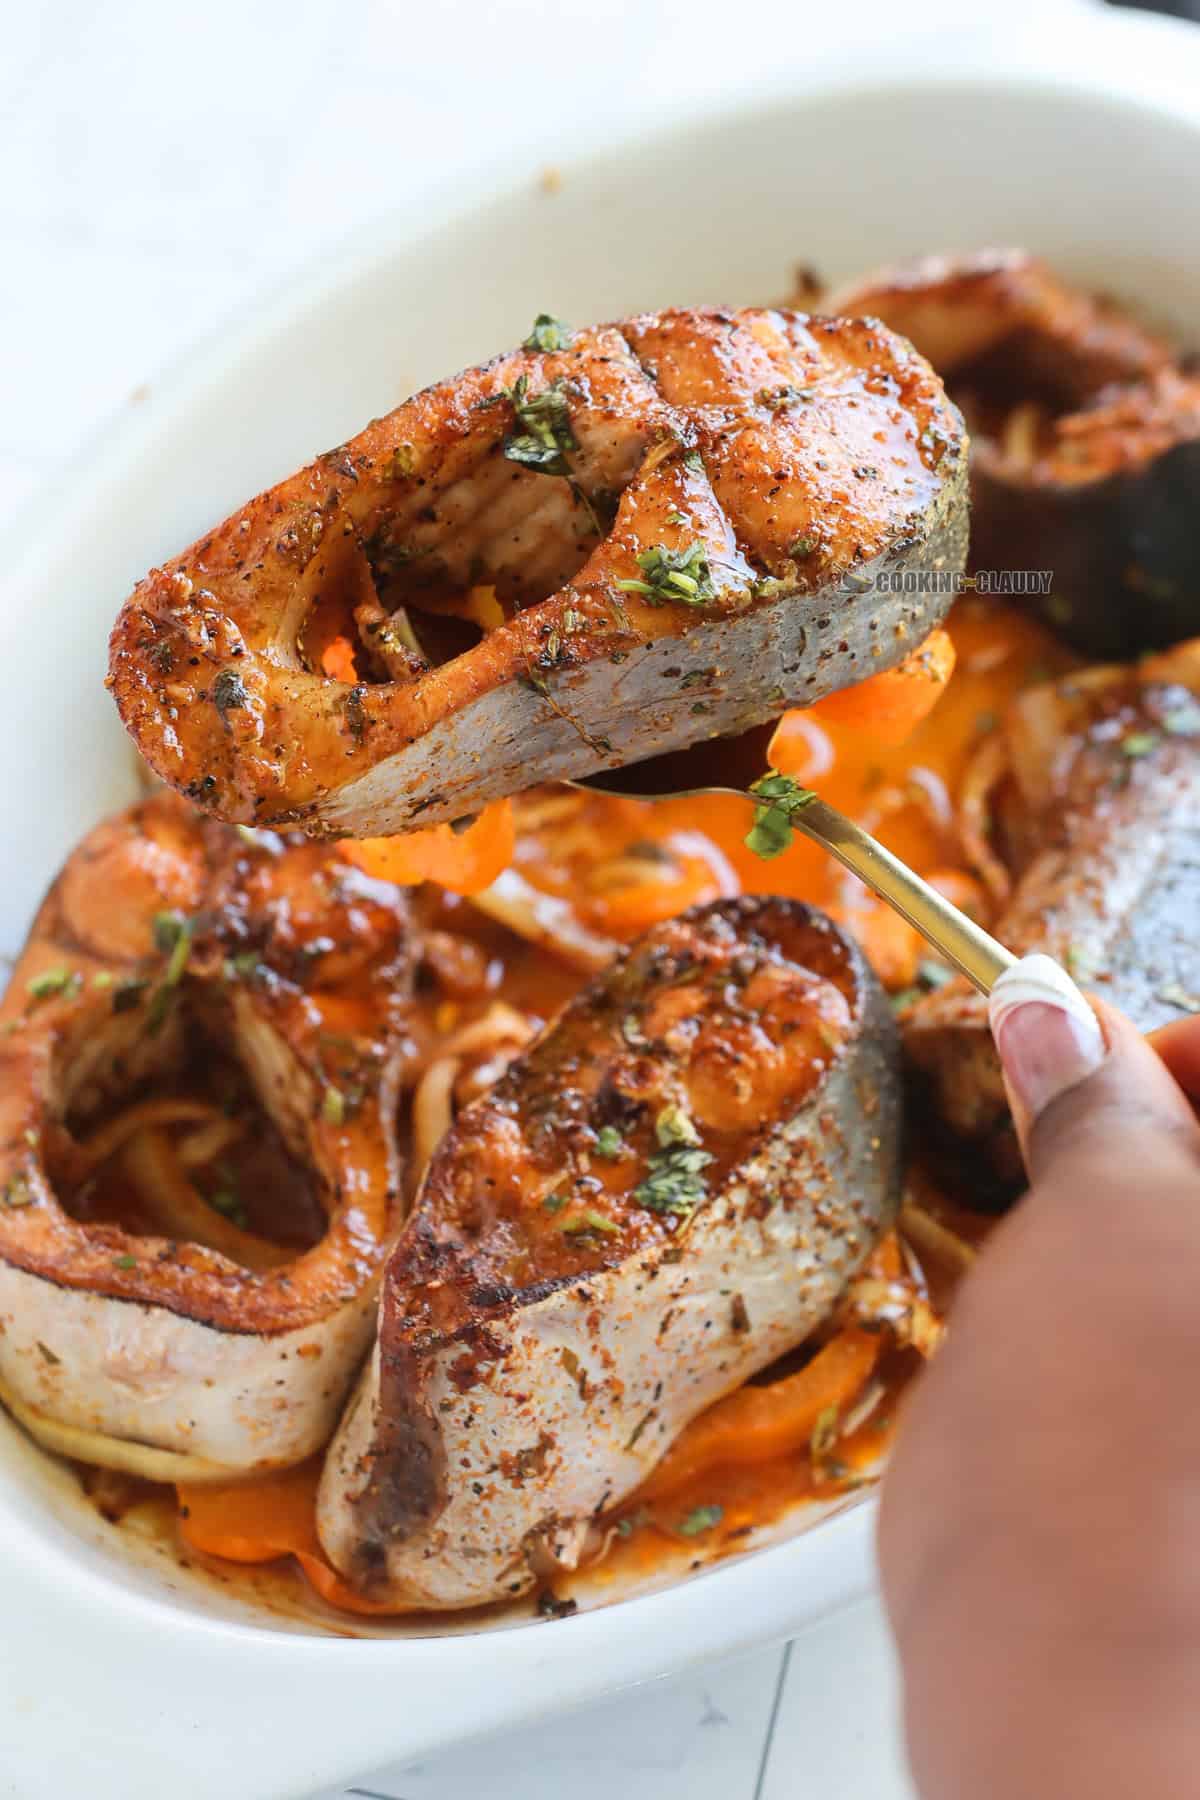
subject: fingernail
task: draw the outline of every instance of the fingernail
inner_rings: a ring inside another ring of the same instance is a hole
[[[997,980],[989,998],[989,1021],[1009,1086],[1032,1120],[1059,1094],[1083,1080],[1101,1064],[1107,1050],[1097,1018],[1074,982],[1051,957],[1038,953],[1026,956]]]

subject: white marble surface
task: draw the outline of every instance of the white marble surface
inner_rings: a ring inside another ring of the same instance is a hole
[[[461,1800],[478,1794],[494,1800],[655,1800],[916,1800],[904,1772],[895,1722],[894,1676],[888,1639],[876,1605],[862,1605],[804,1634],[784,1650],[764,1652],[690,1677],[653,1684],[627,1697],[499,1739],[459,1748],[430,1762],[392,1767],[361,1779],[346,1792],[374,1800]],[[328,1791],[318,1800],[343,1800],[341,1791]]]
[[[525,147],[529,180],[570,153],[573,120],[602,108],[614,130],[651,116],[664,83],[703,100],[787,60],[799,71],[874,35],[898,15],[880,0],[864,0],[838,17],[785,0],[742,0],[735,13],[713,0],[468,0],[419,10],[400,0],[361,0],[351,9],[313,0],[214,0],[187,10],[156,0],[29,0],[5,14],[0,73],[0,523],[17,527],[27,498],[58,479],[91,432],[144,395],[160,368],[195,339],[393,202],[469,174],[494,144]],[[780,1650],[653,1688],[499,1741],[461,1747],[424,1765],[380,1771],[350,1791],[425,1800],[464,1795],[687,1800],[899,1800],[906,1792],[894,1726],[890,1656],[876,1607],[864,1606]],[[904,9],[905,32],[976,16],[967,0],[932,0]]]

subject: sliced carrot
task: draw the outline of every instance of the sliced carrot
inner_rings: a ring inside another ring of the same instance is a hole
[[[986,921],[989,910],[988,896],[981,882],[966,870],[952,867],[939,867],[925,873],[924,879],[961,910],[977,921]]]
[[[298,1466],[251,1480],[201,1485],[178,1485],[181,1536],[195,1549],[236,1562],[261,1563],[298,1551],[316,1552],[315,1502],[321,1464],[317,1458]]]
[[[734,1464],[760,1463],[807,1447],[819,1417],[829,1409],[845,1407],[858,1395],[875,1366],[883,1346],[882,1335],[850,1327],[833,1338],[797,1373],[765,1387],[745,1386],[721,1400],[687,1427],[644,1483],[639,1493],[649,1499],[683,1486],[713,1468]]]
[[[358,680],[354,649],[348,637],[339,635],[331,639],[321,652],[321,665],[324,673],[334,679],[351,684]]]
[[[869,1277],[890,1281],[900,1279],[905,1273],[905,1263],[898,1231],[894,1229],[881,1238],[865,1264],[862,1273]]]
[[[347,1611],[363,1614],[393,1613],[401,1609],[372,1602],[356,1592],[331,1567],[321,1551],[316,1531],[316,1495],[322,1465],[319,1457],[290,1469],[252,1480],[222,1484],[178,1486],[179,1530],[184,1541],[201,1553],[244,1564],[263,1564],[293,1555],[315,1590],[330,1604]]]
[[[736,894],[741,886],[723,855],[697,832],[676,832],[662,840],[662,847],[669,860],[645,878],[624,881],[587,899],[585,910],[590,925],[621,940],[629,941],[655,925],[672,918],[691,907]]]
[[[955,666],[956,654],[949,632],[937,627],[914,653],[896,668],[871,676],[855,685],[828,695],[802,714],[818,721],[854,727],[882,746],[893,747],[903,743],[930,712],[943,693]],[[801,747],[797,744],[798,726],[788,724],[795,714],[784,713],[767,753],[770,766],[791,774],[788,761]]]
[[[926,947],[924,938],[913,927],[873,894],[863,894],[852,907],[836,907],[832,909],[839,920],[856,939],[881,982],[890,991],[897,991],[913,985],[916,980],[919,963]]]
[[[456,832],[448,823],[421,831],[382,838],[342,841],[339,853],[370,875],[406,887],[430,881],[459,894],[474,894],[489,886],[512,860],[515,836],[511,802],[506,799],[488,805],[468,828]]]

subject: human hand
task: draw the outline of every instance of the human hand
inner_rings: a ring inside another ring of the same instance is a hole
[[[1062,971],[1042,957],[1028,958],[997,985],[990,1010],[1032,1188],[1000,1227],[959,1295],[947,1343],[911,1399],[884,1488],[879,1540],[885,1598],[901,1657],[911,1760],[924,1800],[1016,1800],[1194,1795],[1200,1755],[1200,1405],[1200,1132],[1188,1096],[1200,1096],[1200,1017],[1160,1032],[1153,1050],[1124,1017],[1097,1001],[1092,1012]]]

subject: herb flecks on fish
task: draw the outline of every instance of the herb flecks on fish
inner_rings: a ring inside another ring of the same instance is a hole
[[[570,476],[567,454],[579,448],[572,429],[565,380],[558,379],[536,395],[529,395],[528,377],[522,373],[506,393],[512,405],[516,421],[521,429],[508,435],[503,442],[503,452],[508,459],[524,467],[556,476]]]
[[[166,967],[151,1000],[147,1015],[147,1029],[152,1035],[162,1027],[189,960],[195,929],[193,920],[175,912],[161,912],[155,915],[153,926],[155,947],[167,957]]]
[[[541,312],[536,317],[529,335],[523,341],[523,348],[545,352],[559,351],[569,347],[573,339],[573,333],[569,327],[552,315]]]
[[[659,1148],[650,1156],[647,1175],[633,1192],[633,1201],[656,1213],[687,1218],[707,1198],[708,1188],[702,1172],[715,1160],[711,1153],[701,1147],[694,1123],[680,1105],[668,1102],[655,1117],[655,1134]]]
[[[617,582],[618,588],[643,595],[653,606],[672,601],[694,606],[705,605],[717,597],[707,550],[702,543],[694,543],[686,549],[671,549],[660,544],[638,554],[636,561],[643,574],[643,579],[625,578]]]

